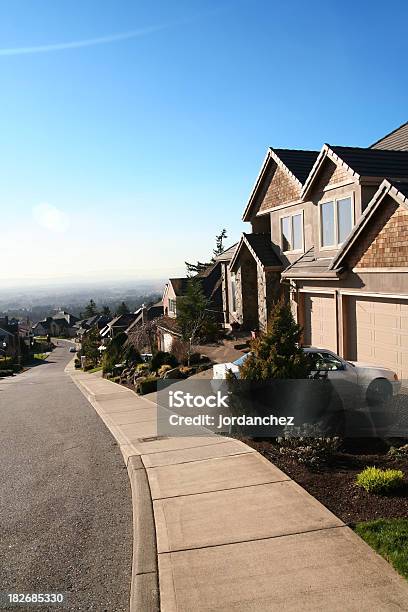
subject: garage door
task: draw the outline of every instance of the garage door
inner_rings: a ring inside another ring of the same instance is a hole
[[[373,364],[389,367],[395,370],[402,379],[408,379],[408,302],[401,300],[374,299],[349,297],[348,317],[349,323],[349,358]]]
[[[334,295],[312,294],[304,294],[304,344],[322,348],[326,348],[337,352],[336,312],[336,305]]]

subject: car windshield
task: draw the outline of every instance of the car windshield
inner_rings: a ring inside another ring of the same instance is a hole
[[[340,359],[333,354],[321,351],[314,351],[309,353],[313,363],[313,368],[319,371],[330,371],[339,370],[343,369],[343,365]]]
[[[242,366],[245,361],[249,355],[251,353],[248,353],[243,355],[235,361],[234,360],[233,364],[239,367]]]

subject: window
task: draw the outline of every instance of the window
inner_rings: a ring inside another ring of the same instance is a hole
[[[317,371],[335,371],[344,370],[344,366],[341,360],[332,354],[323,352],[314,352],[310,354],[313,364],[313,369]]]
[[[168,303],[169,305],[169,312],[176,314],[176,300],[172,299],[169,299]]]
[[[320,207],[321,241],[321,246],[326,247],[337,246],[343,243],[351,231],[353,224],[354,210],[353,212],[352,197],[348,197],[322,203]]]
[[[281,219],[281,243],[283,252],[303,251],[303,212],[299,212],[292,215],[283,217]]]

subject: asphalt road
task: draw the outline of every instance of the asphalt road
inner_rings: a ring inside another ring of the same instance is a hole
[[[39,593],[56,592],[67,593],[66,610],[124,611],[129,609],[132,543],[132,507],[129,481],[118,446],[94,410],[63,370],[72,357],[66,344],[61,343],[50,356],[48,362],[10,379],[0,380],[0,591]],[[36,609],[25,604],[10,609],[17,610]],[[36,608],[42,610],[57,609],[45,604]]]

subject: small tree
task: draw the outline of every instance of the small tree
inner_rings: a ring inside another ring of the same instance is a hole
[[[81,346],[81,355],[85,356],[87,360],[95,364],[97,363],[100,355],[98,349],[100,342],[99,332],[97,328],[92,328],[84,335]]]
[[[279,300],[274,306],[269,323],[267,332],[251,342],[251,354],[240,368],[241,378],[255,380],[282,379],[300,379],[307,378],[311,372],[312,366],[310,359],[300,346],[301,334],[301,328],[295,321],[289,304],[283,300]]]
[[[120,332],[120,333],[113,337],[107,346],[104,352],[102,360],[103,368],[103,373],[109,372],[113,370],[114,366],[121,361],[124,350],[124,346],[127,340],[127,336],[124,332]]]
[[[98,313],[96,306],[96,305],[93,299],[90,299],[90,300],[86,307],[85,308],[84,312],[85,318],[90,318]]]
[[[188,282],[186,293],[180,301],[178,306],[177,315],[177,320],[180,330],[182,339],[188,343],[187,356],[187,363],[189,364],[192,352],[193,344],[214,331],[214,322],[210,310],[211,301],[205,296],[201,282],[193,277]]]
[[[118,308],[116,313],[118,316],[131,313],[127,305],[124,301],[122,301]]]

